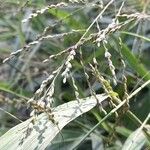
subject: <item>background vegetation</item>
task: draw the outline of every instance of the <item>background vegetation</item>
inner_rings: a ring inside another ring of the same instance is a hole
[[[148,0],[90,0],[72,0],[68,1],[48,0],[30,0],[26,1],[20,0],[1,0],[0,3],[0,136],[0,143],[3,143],[0,149],[16,149],[16,145],[20,150],[23,143],[23,149],[27,149],[28,142],[24,143],[29,136],[32,136],[32,132],[24,138],[21,144],[15,145],[16,143],[10,142],[10,136],[19,134],[15,141],[19,141],[20,136],[26,135],[27,129],[23,132],[23,122],[31,129],[39,125],[36,121],[42,121],[40,114],[47,114],[50,119],[46,122],[50,122],[59,128],[60,122],[52,115],[55,107],[59,115],[67,114],[67,109],[71,111],[75,110],[75,106],[82,110],[78,115],[72,116],[72,122],[66,121],[63,128],[58,135],[52,134],[52,139],[47,141],[47,145],[42,141],[34,140],[36,141],[29,140],[34,145],[32,149],[44,149],[37,146],[41,144],[46,145],[47,149],[85,149],[89,150],[108,149],[125,149],[149,149],[150,143],[150,129],[149,125],[150,111],[150,86],[148,85],[150,81],[150,50],[150,1]],[[85,110],[80,107],[80,99],[87,98],[84,102]],[[48,132],[47,130],[41,131],[39,126],[39,135],[41,138],[43,132]],[[67,104],[62,106],[62,113],[61,107],[57,107],[62,104]],[[14,126],[17,126],[8,132],[6,132]],[[99,102],[104,98],[103,103]],[[20,132],[16,134],[16,129]],[[49,139],[43,136],[43,139]],[[104,93],[104,95],[98,95]],[[97,103],[93,100],[97,100]]]

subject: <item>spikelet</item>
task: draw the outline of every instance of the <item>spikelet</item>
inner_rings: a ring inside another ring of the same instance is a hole
[[[43,14],[48,10],[54,8],[63,7],[67,6],[67,3],[62,2],[60,3],[59,3],[55,5],[53,4],[46,7],[40,10],[38,10],[34,13],[30,14],[30,16],[26,19],[22,20],[22,23],[24,23],[31,20],[32,19],[38,16],[39,15]]]

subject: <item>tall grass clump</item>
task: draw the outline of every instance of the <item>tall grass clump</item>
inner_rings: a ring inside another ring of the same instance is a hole
[[[150,81],[149,64],[150,52],[149,54],[150,42],[149,33],[150,29],[148,25],[150,18],[150,0],[143,1],[123,0],[119,1],[113,0],[99,0],[92,1],[88,0],[50,1],[22,1],[18,2],[14,0],[1,3],[1,17],[0,22],[2,31],[0,37],[2,45],[0,51],[2,54],[0,72],[2,72],[2,80],[0,77],[0,101],[1,105],[0,109],[3,113],[0,117],[2,121],[0,124],[1,128],[0,147],[1,150],[7,149],[14,150],[28,149],[32,150],[36,149],[40,150],[47,149],[87,149],[96,150],[98,149],[131,150],[150,149],[150,125],[149,127],[150,114],[149,110],[150,104],[149,97],[150,93],[149,86]]]

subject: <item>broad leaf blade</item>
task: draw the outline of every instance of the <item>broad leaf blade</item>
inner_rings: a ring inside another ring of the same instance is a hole
[[[122,150],[128,150],[126,149],[133,150],[141,150],[146,143],[147,141],[148,143],[147,138],[144,133],[139,127],[138,129],[131,134],[127,139],[125,142],[124,146],[123,146]],[[149,126],[148,125],[147,130],[149,130]]]
[[[57,125],[53,123],[53,122],[49,120],[47,115],[43,113],[44,114],[39,115],[35,124],[33,127],[32,131],[31,131],[28,136],[27,133],[28,127],[31,121],[31,118],[26,121],[18,125],[11,129],[5,134],[0,138],[0,149],[3,150],[10,150],[8,149],[15,150],[21,150],[19,149],[26,150],[33,150],[35,149],[42,150],[46,148],[63,127],[76,118],[86,112],[90,110],[95,106],[96,106],[97,102],[93,96],[90,97],[88,97],[84,100],[82,99],[79,104],[76,100],[64,104],[57,107],[53,109],[54,119],[59,124]],[[107,96],[103,94],[99,94],[101,95],[96,95],[99,100],[99,102],[105,101],[104,100],[109,96]]]

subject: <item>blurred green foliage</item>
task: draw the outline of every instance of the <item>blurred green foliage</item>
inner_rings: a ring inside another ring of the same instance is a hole
[[[76,44],[102,9],[101,4],[97,1],[92,1],[73,3],[66,1],[67,7],[53,8],[22,24],[22,20],[27,18],[31,14],[49,5],[58,3],[61,1],[35,0],[30,0],[26,1],[20,0],[9,0],[1,1],[0,8],[0,100],[1,108],[16,116],[22,120],[26,120],[29,116],[30,109],[26,109],[26,101],[33,96],[35,91],[39,88],[43,80],[45,79],[65,61],[68,53],[62,55],[43,64],[43,60],[47,59],[50,55],[54,55]],[[82,51],[84,67],[89,75],[90,85],[97,94],[104,92],[102,85],[97,82],[95,76],[92,75],[89,64],[93,64],[93,58],[97,58],[98,68],[103,76],[110,82],[115,92],[119,94],[120,98],[123,99],[124,93],[124,85],[122,79],[123,71],[123,67],[121,63],[122,58],[125,62],[126,66],[124,74],[127,79],[127,86],[128,94],[130,94],[144,83],[150,79],[149,67],[150,63],[150,28],[149,23],[150,17],[140,19],[136,18],[115,31],[107,35],[106,40],[107,40],[106,47],[112,56],[111,59],[115,68],[117,79],[117,86],[113,85],[113,79],[105,54],[105,49],[102,43],[99,48],[95,41],[97,37],[84,43],[77,51],[75,58],[72,62],[72,67],[71,71],[79,90],[80,98],[85,97],[90,95],[90,89],[87,82],[83,68],[80,62],[80,50]],[[54,144],[49,149],[65,149],[70,147],[85,133],[106,115],[97,108],[92,111],[85,114],[69,124],[62,132],[63,138],[59,136],[54,140]],[[99,135],[107,149],[120,149],[126,139],[137,127],[132,121],[124,116],[120,117],[117,124],[114,116],[105,121],[94,133]],[[149,113],[150,103],[150,91],[148,85],[132,99],[134,99],[130,104],[130,110],[143,122]],[[63,84],[61,74],[55,83],[54,106],[76,99],[71,78],[67,78],[67,83]],[[97,21],[89,31],[85,38],[88,38],[89,35],[99,33],[97,23],[102,31],[110,24],[117,13],[123,1],[120,1],[116,1],[107,9],[102,18]],[[150,15],[149,1],[141,1],[127,0],[122,8],[121,12],[128,15],[138,13]],[[68,33],[67,35],[53,38],[46,39],[36,45],[31,47],[29,51],[25,51],[16,57],[16,56],[3,64],[2,62],[11,53],[38,39],[47,27],[49,28],[43,36],[50,35],[58,35],[64,33]],[[4,112],[0,114],[0,135],[3,135],[9,129],[19,123]],[[82,146],[86,149],[92,149],[93,144],[93,140],[89,138]],[[118,16],[118,22],[126,22],[129,18],[125,16]],[[104,109],[109,112],[110,108],[106,102]],[[110,1],[102,1],[104,6]],[[115,132],[112,133],[113,126],[115,126]],[[94,140],[98,143],[98,139]]]

